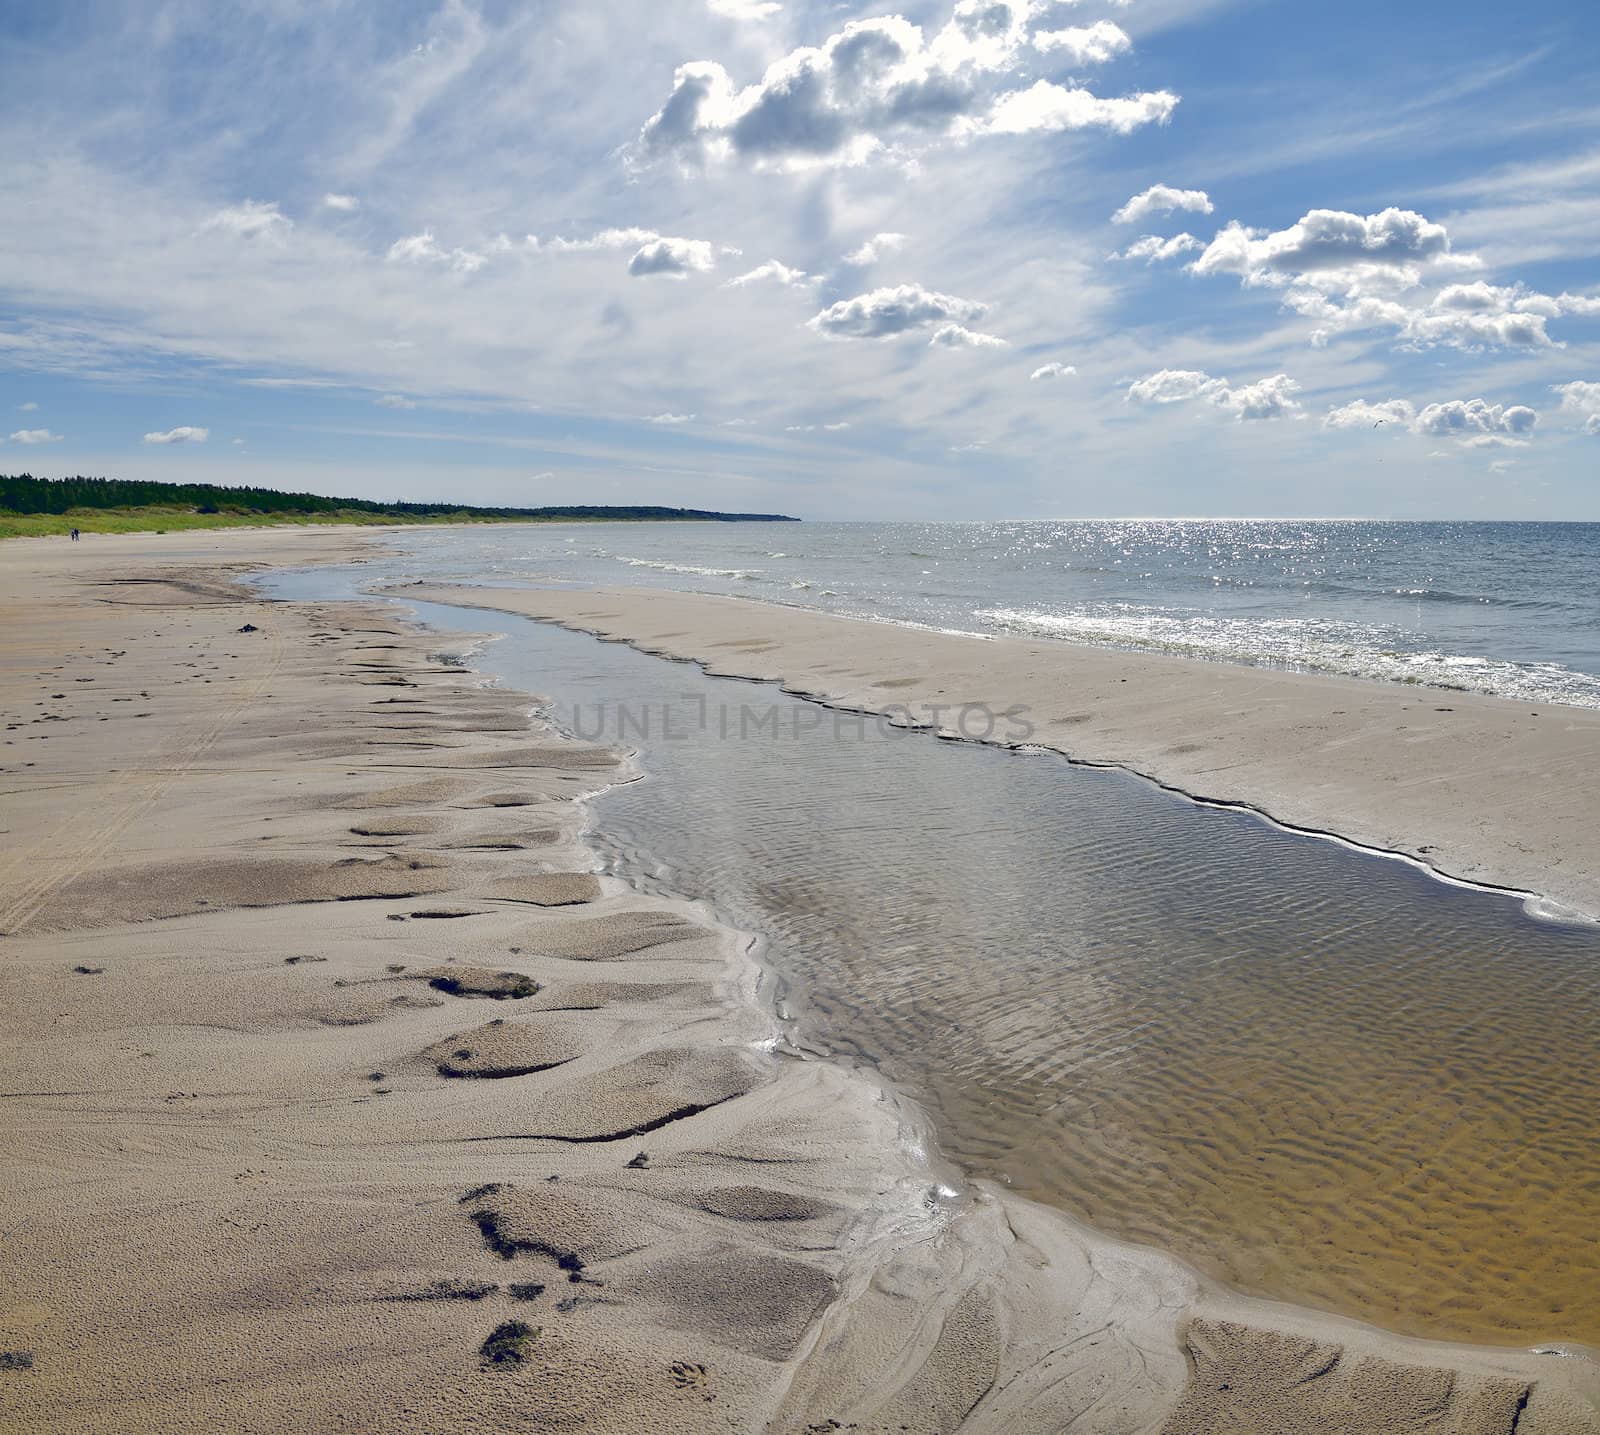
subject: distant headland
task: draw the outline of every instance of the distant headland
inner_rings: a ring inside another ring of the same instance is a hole
[[[768,513],[740,513],[654,505],[564,505],[533,507],[494,507],[437,502],[377,501],[261,488],[80,477],[49,480],[24,474],[0,477],[0,537],[59,535],[75,528],[87,532],[119,532],[296,523],[400,524],[405,523],[633,521],[798,522],[792,516]]]

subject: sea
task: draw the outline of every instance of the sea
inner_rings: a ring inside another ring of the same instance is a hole
[[[1062,521],[1058,522],[596,524],[419,530],[405,540],[418,571],[431,578],[509,584],[625,584],[728,594],[886,622],[989,635],[1006,634],[1487,693],[1522,700],[1600,708],[1600,523],[1186,520]]]

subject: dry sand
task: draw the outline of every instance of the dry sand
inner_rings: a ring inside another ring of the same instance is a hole
[[[736,598],[635,589],[493,591],[416,584],[403,589],[411,597],[525,614],[629,643],[647,652],[700,662],[712,674],[780,681],[786,691],[838,706],[912,717],[954,734],[979,737],[988,729],[983,713],[1024,706],[1034,742],[1085,762],[1124,767],[1198,798],[1253,807],[1288,825],[1415,857],[1446,876],[1534,893],[1579,914],[1600,917],[1600,712],[1467,693],[1005,637],[991,639],[839,617]],[[1016,733],[1013,722],[996,722],[997,739]]]
[[[19,1432],[547,1431],[1282,1432],[1595,1432],[1600,1380],[1590,1359],[1429,1345],[1219,1291],[1164,1254],[1120,1244],[936,1166],[918,1112],[858,1074],[787,1054],[746,941],[691,906],[640,896],[592,873],[576,799],[632,774],[625,759],[542,731],[519,694],[484,687],[455,661],[460,641],[414,631],[382,604],[265,604],[230,581],[245,566],[347,557],[366,541],[322,530],[10,542],[0,549],[0,837],[0,1071],[5,1283],[0,1312],[0,1429]]]

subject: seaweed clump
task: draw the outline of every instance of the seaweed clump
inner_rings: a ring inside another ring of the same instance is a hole
[[[481,1348],[481,1354],[486,1365],[519,1364],[528,1358],[532,1342],[540,1333],[541,1328],[533,1327],[521,1321],[506,1321],[495,1328],[485,1340]]]

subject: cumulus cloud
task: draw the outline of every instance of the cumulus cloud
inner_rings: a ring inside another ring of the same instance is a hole
[[[975,331],[955,323],[948,323],[936,330],[929,341],[930,347],[961,348],[995,348],[1008,346],[1008,341],[997,336]]]
[[[143,443],[154,445],[166,445],[188,443],[204,443],[209,437],[209,428],[197,426],[180,426],[164,432],[147,432],[143,437]]]
[[[374,402],[378,407],[397,410],[407,410],[414,409],[417,405],[414,401],[400,394],[388,393],[377,398]]]
[[[352,195],[329,192],[323,196],[322,203],[325,208],[340,212],[353,212],[359,209],[360,200]]]
[[[909,284],[878,289],[830,305],[808,321],[808,328],[828,338],[883,339],[933,324],[956,324],[981,318],[987,307],[977,302],[924,289],[920,285]]]
[[[280,213],[277,202],[265,203],[247,199],[242,203],[219,210],[201,226],[202,232],[220,232],[241,238],[281,243],[293,227],[293,221]]]
[[[1330,410],[1323,420],[1323,427],[1334,429],[1373,429],[1386,424],[1409,428],[1416,417],[1415,406],[1406,400],[1398,398],[1373,404],[1363,399]]]
[[[1556,301],[1562,313],[1586,317],[1600,317],[1600,296],[1581,296],[1564,292]]]
[[[1539,420],[1536,412],[1528,406],[1491,404],[1484,399],[1456,400],[1431,404],[1418,411],[1410,401],[1398,398],[1374,403],[1362,399],[1330,410],[1322,419],[1325,429],[1375,429],[1384,425],[1421,435],[1451,438],[1466,447],[1516,446],[1527,441]]]
[[[418,264],[434,264],[446,266],[459,273],[474,273],[488,261],[483,254],[459,247],[448,251],[437,243],[431,230],[397,239],[390,247],[387,254],[388,261]]]
[[[1584,431],[1593,436],[1600,436],[1600,382],[1584,381],[1573,381],[1552,387],[1561,397],[1561,412],[1574,415],[1583,420]]]
[[[38,410],[39,406],[37,402],[32,401],[28,401],[18,405],[18,410],[22,412],[33,412]]]
[[[1520,405],[1506,406],[1491,404],[1481,398],[1467,401],[1456,400],[1428,405],[1417,416],[1414,426],[1417,432],[1436,436],[1451,437],[1469,447],[1485,447],[1524,442],[1532,433],[1538,421],[1538,414],[1532,408]]]
[[[1281,373],[1244,386],[1233,386],[1225,379],[1213,377],[1203,371],[1165,369],[1145,376],[1129,385],[1128,398],[1142,403],[1168,404],[1199,399],[1232,413],[1238,420],[1276,419],[1300,414],[1301,407],[1293,396],[1301,388],[1296,381]]]
[[[633,277],[660,276],[682,278],[692,272],[704,272],[715,268],[715,255],[710,242],[664,236],[642,246],[629,261],[628,272]]]
[[[1077,371],[1075,366],[1064,364],[1058,361],[1052,361],[1038,367],[1029,374],[1029,381],[1041,381],[1075,375]]]
[[[1120,27],[1108,21],[1098,21],[1091,25],[1035,33],[1032,38],[1033,47],[1041,53],[1063,52],[1070,62],[1077,65],[1101,64],[1132,49],[1132,40]]]
[[[801,270],[790,267],[774,259],[728,281],[726,287],[740,287],[753,283],[769,280],[784,286],[794,286],[811,282],[811,277]]]
[[[679,414],[668,412],[664,412],[646,417],[646,421],[654,424],[672,426],[690,422],[697,416],[693,414]]]
[[[782,5],[773,0],[707,0],[707,7],[713,13],[726,18],[744,21],[751,21],[765,19],[781,11]]]
[[[63,436],[52,432],[46,428],[16,430],[9,435],[9,441],[24,445],[35,445],[63,441]]]
[[[1114,223],[1132,223],[1144,221],[1153,215],[1166,215],[1179,210],[1207,214],[1213,213],[1214,205],[1205,191],[1181,189],[1158,183],[1129,199],[1112,217]]]
[[[1314,209],[1289,229],[1266,234],[1231,222],[1189,267],[1194,274],[1236,274],[1245,286],[1282,288],[1286,308],[1318,322],[1311,341],[1321,347],[1335,335],[1376,330],[1391,330],[1405,346],[1420,348],[1442,346],[1471,351],[1492,348],[1531,349],[1555,346],[1546,328],[1548,321],[1580,311],[1569,294],[1556,298],[1516,285],[1499,286],[1481,279],[1445,283],[1432,297],[1408,298],[1426,279],[1438,284],[1461,270],[1480,266],[1475,256],[1453,253],[1445,227],[1413,211],[1391,208],[1370,216]]]
[[[894,232],[879,232],[843,257],[843,263],[854,266],[864,266],[874,264],[887,254],[903,248],[909,237],[905,234]]]
[[[528,244],[554,253],[576,253],[615,250],[638,246],[628,265],[628,272],[635,277],[667,276],[681,278],[692,272],[710,271],[716,265],[716,250],[709,241],[662,234],[652,229],[637,227],[614,227],[601,230],[587,238],[556,238],[542,244],[535,236],[528,236]],[[738,250],[724,249],[723,253],[738,254]]]
[[[1016,71],[1029,40],[1030,0],[959,0],[946,24],[931,35],[899,14],[854,20],[816,46],[798,47],[770,64],[760,80],[741,88],[716,60],[693,60],[678,66],[668,99],[642,128],[631,155],[636,164],[669,157],[693,166],[714,159],[739,159],[758,166],[792,167],[858,163],[890,144],[924,144],[945,136],[988,133],[1005,134],[1097,127],[1123,132],[1169,116],[1178,97],[1164,93],[1111,100],[1041,81],[1030,90],[1004,90],[1004,77]],[[1117,27],[1102,22],[1081,31],[1062,31],[1060,46],[1088,56],[1120,52],[1128,40]]]
[[[1247,285],[1282,285],[1321,271],[1342,271],[1360,267],[1399,267],[1441,260],[1451,253],[1447,229],[1416,212],[1392,207],[1370,216],[1325,209],[1311,210],[1286,230],[1267,232],[1229,222],[1191,267],[1196,274],[1235,274]]]
[[[1110,258],[1127,260],[1142,259],[1151,264],[1172,259],[1203,246],[1202,242],[1189,233],[1185,232],[1166,239],[1153,235],[1144,236],[1130,244],[1126,250],[1112,254]]]
[[[1027,90],[1014,91],[998,100],[982,128],[987,134],[1014,134],[1102,128],[1124,135],[1148,124],[1168,122],[1180,99],[1168,91],[1146,92],[1127,98],[1100,98],[1080,88],[1067,88],[1041,79]]]
[[[813,432],[817,431],[836,432],[851,428],[849,421],[840,421],[831,423],[817,424],[798,424],[785,426],[784,432]]]
[[[1318,320],[1320,327],[1312,334],[1313,343],[1320,346],[1336,334],[1377,329],[1392,329],[1405,344],[1420,348],[1442,346],[1468,350],[1491,348],[1542,348],[1555,346],[1546,329],[1547,320],[1560,314],[1559,301],[1515,286],[1503,288],[1480,282],[1447,286],[1428,302],[1408,304],[1375,296],[1356,296],[1343,303],[1311,288],[1294,288],[1284,297],[1287,306],[1304,316]]]

